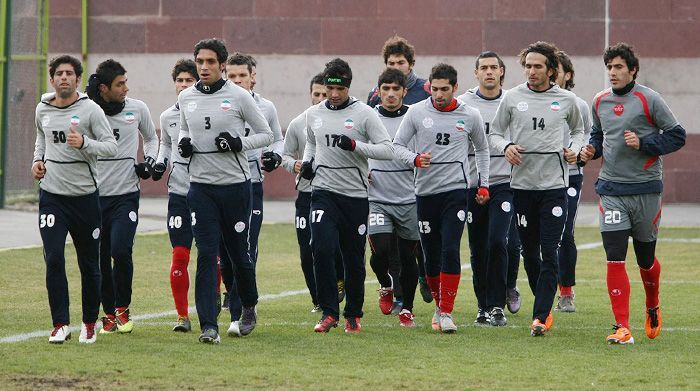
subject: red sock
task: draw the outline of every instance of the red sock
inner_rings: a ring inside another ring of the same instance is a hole
[[[573,295],[573,287],[571,286],[561,286],[560,284],[560,295],[563,296],[569,296]]]
[[[661,266],[656,257],[655,256],[653,265],[647,270],[640,268],[640,273],[646,294],[646,304],[647,308],[653,308],[658,307],[659,303],[659,297],[658,299],[659,290]]]
[[[431,277],[426,275],[426,281],[431,291],[433,297],[437,306],[439,307],[440,305],[440,277],[438,276]]]
[[[221,263],[221,260],[219,256],[217,256],[217,278],[216,291],[217,295],[221,295],[221,291],[220,287],[222,282]]]
[[[627,274],[624,261],[607,261],[607,283],[608,291],[616,323],[622,327],[629,328],[629,308],[630,286],[628,274]]]
[[[439,304],[441,313],[452,313],[460,279],[461,275],[459,274],[450,274],[440,272],[440,295],[442,299]]]
[[[190,255],[190,249],[180,246],[176,246],[173,250],[173,254],[170,272],[170,278],[171,288],[178,316],[188,316],[188,297],[189,281],[188,266]]]

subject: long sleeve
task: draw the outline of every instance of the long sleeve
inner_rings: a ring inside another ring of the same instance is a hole
[[[309,162],[313,160],[315,156],[316,150],[316,146],[315,133],[311,128],[308,123],[308,113],[307,115],[307,119],[305,127],[306,133],[306,144],[302,160],[305,162]]]
[[[507,93],[501,102],[491,123],[490,128],[490,132],[488,136],[489,142],[497,151],[505,151],[505,149],[511,142],[505,139],[505,134],[508,129],[509,124],[511,120],[507,101],[509,97]]]
[[[141,112],[140,116],[141,120],[138,128],[140,133],[143,138],[143,144],[144,156],[155,159],[158,157],[159,141],[155,130],[155,126],[147,106],[144,103],[141,108]]]
[[[178,143],[180,142],[179,141],[186,137],[191,138],[189,129],[184,110],[180,110],[180,130],[178,138]],[[183,107],[181,102],[179,101],[180,99],[178,98],[179,103],[180,107]]]
[[[591,160],[599,159],[603,154],[603,144],[604,138],[599,117],[598,116],[595,104],[591,105],[591,114],[592,124],[590,137],[588,143],[594,147],[595,151],[594,155]]]
[[[36,133],[35,149],[34,151],[33,162],[42,161],[44,157],[46,146],[45,139],[45,135],[38,115],[35,115]]]
[[[567,123],[569,124],[570,134],[570,149],[577,153],[581,150],[584,140],[584,123],[582,118],[582,114],[579,109],[575,96],[573,96],[571,100],[571,109],[568,117],[567,118]]]
[[[380,160],[393,160],[394,158],[393,148],[387,131],[384,125],[376,114],[377,113],[371,112],[366,121],[366,129],[367,135],[371,143],[366,143],[356,140],[355,152],[365,157]]]
[[[395,157],[411,167],[415,167],[415,161],[418,151],[413,151],[408,148],[412,139],[416,136],[416,129],[412,120],[411,110],[410,107],[408,111],[405,115],[393,140],[394,152]]]
[[[277,153],[281,155],[283,148],[284,140],[280,125],[277,111],[275,106],[271,104],[272,108],[272,117],[269,123],[273,136],[273,142],[265,150],[271,151]]]
[[[270,145],[274,139],[273,133],[267,121],[258,107],[253,97],[248,93],[241,95],[240,104],[240,113],[245,122],[251,127],[250,135],[241,138],[243,151],[251,150],[265,147]],[[281,130],[280,135],[281,138]]]
[[[283,146],[282,155],[281,153],[283,167],[290,173],[294,174],[294,167],[296,163],[297,159],[296,157],[299,149],[299,144],[297,139],[297,135],[292,128],[292,124],[290,124],[284,139]]]
[[[640,151],[653,156],[665,155],[676,151],[685,145],[686,135],[685,129],[680,125],[668,106],[660,96],[654,96],[651,101],[652,103],[652,120],[661,131],[659,134],[650,135],[640,138]]]
[[[160,138],[160,145],[157,159],[156,160],[157,163],[164,163],[166,159],[170,158],[172,151],[172,141],[170,136],[167,131],[169,124],[166,119],[165,115],[161,115],[160,120],[161,137]]]
[[[84,135],[84,144],[80,151],[93,155],[107,158],[116,155],[118,146],[108,121],[103,111],[96,104],[90,115],[90,126],[93,134],[95,135],[96,139],[94,140]]]
[[[480,179],[479,185],[485,187],[489,187],[490,156],[489,151],[489,145],[483,125],[483,120],[480,114],[475,109],[477,116],[475,118],[470,135],[470,139],[475,151],[475,160]]]

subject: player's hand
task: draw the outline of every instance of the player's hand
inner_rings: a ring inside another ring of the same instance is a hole
[[[579,154],[579,158],[582,163],[586,163],[592,159],[595,154],[596,151],[592,144],[586,144],[581,150]]]
[[[78,149],[82,148],[84,144],[84,138],[83,134],[79,133],[74,126],[70,126],[69,131],[69,133],[67,137],[67,144],[72,147]]]
[[[296,160],[293,169],[294,173],[299,174],[302,166],[302,161],[298,160]]]
[[[167,168],[167,164],[168,160],[167,158],[163,160],[165,161],[163,162],[154,164],[153,170],[151,176],[154,181],[157,181],[161,179],[165,172]]]
[[[308,161],[310,162],[303,162],[301,165],[299,175],[303,178],[308,180],[312,180],[314,178],[315,174],[313,170],[313,167],[312,162]]]
[[[138,176],[142,179],[147,179],[151,178],[152,166],[153,159],[149,157],[146,157],[145,162],[142,162],[135,165],[135,171],[137,175]],[[149,161],[150,158],[150,163]]]
[[[221,132],[215,139],[215,144],[218,150],[222,152],[232,151],[235,152],[242,152],[242,142],[240,137],[233,137],[230,133],[226,132]]]
[[[565,147],[564,149],[563,147],[565,161],[570,164],[575,164],[577,160],[577,156],[576,152],[575,152],[570,149]]]
[[[31,169],[32,175],[34,179],[39,180],[43,178],[46,172],[46,170],[45,165],[43,161],[37,161],[35,162],[34,162]]]
[[[341,149],[348,151],[354,151],[356,146],[356,144],[355,140],[354,140],[349,137],[345,135],[341,135],[339,140],[338,145]]]
[[[193,152],[193,147],[191,143],[191,138],[187,137],[184,137],[179,141],[178,146],[178,153],[184,158],[188,158],[192,156]]]
[[[431,159],[432,157],[431,152],[426,152],[428,153],[421,153],[417,155],[414,161],[414,163],[415,167],[420,168],[426,168],[430,166]]]
[[[478,188],[477,193],[475,198],[477,203],[480,205],[484,205],[490,200],[490,196],[489,189],[483,186]]]
[[[639,150],[640,146],[640,142],[639,138],[635,132],[631,130],[625,130],[624,133],[625,142],[627,146],[636,150]]]
[[[505,157],[508,162],[516,167],[522,163],[522,157],[521,152],[525,152],[525,149],[519,145],[515,144],[511,144],[506,148],[505,153]]]
[[[277,168],[281,164],[282,160],[281,155],[271,151],[262,153],[262,166],[263,164],[262,170],[267,172],[271,172]]]

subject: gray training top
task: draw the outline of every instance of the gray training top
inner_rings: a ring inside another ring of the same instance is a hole
[[[190,182],[219,185],[226,185],[240,183],[250,179],[250,171],[247,162],[246,151],[270,145],[273,140],[273,134],[266,120],[249,92],[227,80],[222,88],[212,93],[205,94],[193,86],[182,91],[178,98],[181,117],[181,130],[178,138],[190,137],[194,153],[190,160]],[[242,142],[242,152],[221,152],[217,149],[215,139],[222,132],[227,132],[234,137],[240,137]],[[251,127],[251,135],[245,136],[246,123]]]
[[[247,151],[247,156],[252,182],[262,182],[264,178],[261,169],[262,165],[261,160],[262,153],[265,151],[272,151],[281,155],[283,140],[281,128],[278,117],[277,111],[273,103],[267,99],[263,98],[260,94],[251,93],[256,103],[260,109],[273,133],[274,140],[269,147],[256,149]],[[246,137],[250,132],[250,126],[246,123]]]
[[[313,189],[327,190],[345,196],[359,198],[367,198],[368,158],[388,160],[393,159],[393,149],[387,131],[374,110],[365,104],[350,96],[348,104],[341,109],[331,109],[326,100],[306,110],[306,123],[307,141],[303,161],[314,161],[315,176],[311,183]],[[337,145],[342,134],[356,141],[355,151],[344,151]]]
[[[123,110],[119,113],[107,118],[117,142],[118,148],[117,154],[112,158],[98,158],[98,175],[100,179],[100,196],[115,196],[134,192],[139,190],[139,179],[134,169],[137,157],[140,133],[143,138],[144,155],[155,160],[158,155],[158,139],[150,113],[145,103],[137,99],[127,98]]]
[[[432,152],[430,166],[426,168],[416,168],[415,173],[415,195],[426,196],[469,187],[469,171],[468,152],[470,142],[474,145],[477,169],[481,174],[481,186],[489,187],[489,161],[488,144],[483,126],[483,120],[479,111],[458,101],[458,105],[454,110],[445,112],[437,110],[432,103],[432,99],[427,99],[410,106],[394,139],[397,157],[407,164],[413,164],[418,153]],[[411,140],[414,136],[416,145],[414,150],[408,148]]]
[[[189,171],[188,173],[189,158],[183,158],[178,152],[177,147],[180,128],[180,111],[179,107],[176,103],[164,111],[160,116],[161,136],[159,153],[157,163],[164,163],[165,159],[169,159],[169,161],[172,166],[168,179],[168,192],[176,195],[186,196],[189,190]]]
[[[85,94],[78,92],[78,100],[68,107],[55,107],[51,101],[56,93],[42,95],[42,101],[37,105],[35,119],[37,131],[33,161],[44,161],[46,170],[45,175],[40,181],[40,189],[51,193],[68,196],[80,196],[94,193],[98,189],[99,181],[97,174],[97,156],[110,157],[117,153],[117,143],[102,109]],[[75,127],[77,132],[83,134],[83,146],[79,150],[70,146],[66,142],[71,126]]]
[[[311,188],[310,181],[299,176],[295,173],[294,168],[296,161],[302,160],[306,144],[306,127],[305,116],[306,112],[303,112],[291,121],[288,127],[284,138],[284,142],[282,155],[282,166],[289,172],[296,176],[296,189],[301,192],[310,192]]]

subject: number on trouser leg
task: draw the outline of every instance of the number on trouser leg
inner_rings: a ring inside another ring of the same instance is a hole
[[[517,226],[524,227],[524,228],[527,227],[527,222],[526,217],[525,215],[517,214],[516,215],[516,222]]]
[[[419,232],[422,233],[427,234],[431,232],[431,228],[429,224],[429,221],[420,221],[418,222],[419,226]]]
[[[305,229],[307,224],[306,219],[305,217],[296,216],[295,219],[295,227],[298,229]]]
[[[605,215],[604,220],[605,224],[617,224],[621,223],[621,212],[617,210],[607,210],[609,211],[605,211]]]
[[[182,224],[182,217],[180,216],[171,216],[169,219],[169,226],[171,229],[173,228],[177,229],[181,228]]]
[[[312,223],[319,223],[324,213],[324,211],[322,210],[315,210],[311,212],[311,217]]]
[[[193,226],[197,223],[196,222],[195,212],[191,212],[191,226]]]
[[[467,223],[471,224],[472,222],[473,224],[473,217],[472,212],[468,211],[467,214]]]
[[[371,213],[373,214],[369,214],[369,225],[372,226],[378,225],[383,226],[385,223],[385,216],[382,214],[377,214]]]
[[[53,227],[55,223],[55,218],[54,214],[41,214],[40,217],[40,228],[49,227]]]

